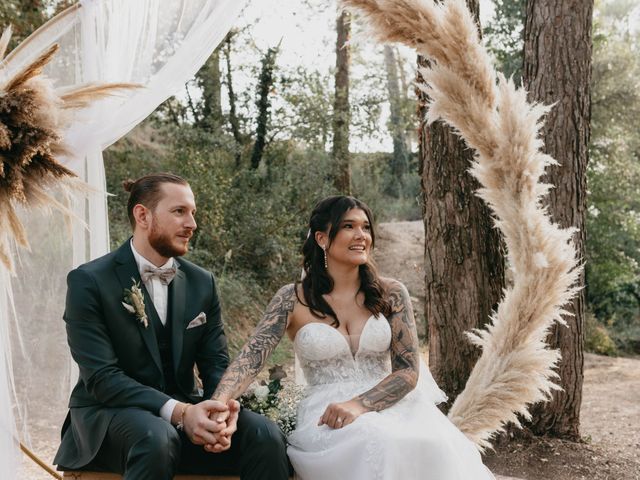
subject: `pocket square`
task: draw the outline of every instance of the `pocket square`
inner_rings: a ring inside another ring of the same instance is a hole
[[[190,329],[204,324],[207,322],[206,315],[204,312],[200,312],[194,319],[189,322],[186,328],[186,329]]]

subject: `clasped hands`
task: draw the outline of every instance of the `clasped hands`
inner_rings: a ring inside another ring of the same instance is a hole
[[[237,429],[237,423],[240,406],[236,400],[231,399],[226,403],[216,400],[206,400],[187,407],[182,418],[175,419],[175,423],[182,421],[184,431],[191,442],[197,445],[203,445],[207,452],[218,453],[229,449],[231,445],[231,437]],[[182,406],[178,405],[175,410],[180,411]]]

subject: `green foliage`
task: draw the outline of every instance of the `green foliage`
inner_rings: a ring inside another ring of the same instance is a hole
[[[332,191],[323,182],[328,170],[328,155],[322,152],[300,150],[291,142],[274,142],[265,153],[265,165],[258,169],[237,169],[232,152],[221,145],[227,144],[215,136],[198,129],[184,126],[178,129],[168,126],[164,136],[174,140],[165,153],[150,151],[129,141],[122,142],[106,153],[107,178],[108,190],[117,194],[109,199],[110,222],[112,246],[118,245],[131,234],[126,214],[126,195],[119,185],[125,178],[135,178],[152,171],[171,171],[186,178],[193,189],[198,207],[197,219],[198,227],[192,241],[191,259],[218,273],[235,272],[248,272],[253,280],[264,286],[276,286],[297,278],[300,259],[298,252],[305,234],[307,217],[315,202]]]
[[[329,73],[322,73],[316,70],[310,71],[304,68],[298,68],[293,71],[283,73],[278,86],[283,101],[274,113],[274,128],[286,134],[310,149],[323,151],[327,149],[328,141],[331,136],[331,110],[326,106],[333,105],[333,94],[328,88],[331,82]]]
[[[512,76],[517,85],[522,83],[523,50],[524,46],[524,24],[526,0],[493,0],[495,11],[494,20],[484,28],[484,33],[487,38],[488,47],[495,56],[498,68],[504,73],[507,78]]]
[[[12,39],[9,45],[9,51],[16,47],[20,42],[26,38],[49,19],[61,11],[75,3],[75,0],[3,0],[0,4],[0,32],[11,25],[13,29]]]
[[[640,330],[640,165],[640,133],[636,126],[640,113],[640,63],[638,59],[638,33],[633,34],[627,25],[631,5],[627,0],[598,3],[594,33],[592,112],[592,138],[588,171],[589,190],[587,220],[587,298],[591,309],[601,324],[606,326],[621,348],[625,350],[632,341],[621,340]]]
[[[411,159],[409,171],[400,178],[393,174],[391,160],[393,153],[376,153],[374,154],[353,154],[352,159],[352,181],[354,195],[366,203],[376,216],[376,222],[383,222],[403,220],[418,220],[422,218],[422,210],[419,202],[420,196],[420,178],[417,172],[417,157]],[[402,185],[402,190],[399,195],[389,189],[390,184]]]
[[[612,356],[617,354],[617,348],[615,343],[610,336],[607,328],[596,319],[592,314],[588,313],[585,322],[585,349],[588,351],[599,354]]]

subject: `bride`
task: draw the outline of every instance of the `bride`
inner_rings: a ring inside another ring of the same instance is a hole
[[[284,286],[276,293],[251,337],[224,374],[213,397],[226,403],[241,394],[260,371],[268,357],[286,333],[291,339],[308,387],[305,397],[299,404],[296,430],[289,437],[288,454],[298,477],[304,480],[378,479],[467,480],[493,479],[475,447],[435,406],[445,399],[425,365],[421,364],[416,330],[409,293],[399,281],[378,277],[370,255],[375,242],[371,212],[364,203],[352,197],[332,196],[318,202],[311,215],[309,235],[303,246],[305,276],[301,282]]]

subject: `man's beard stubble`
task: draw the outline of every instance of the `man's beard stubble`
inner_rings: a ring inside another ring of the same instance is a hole
[[[171,241],[171,237],[165,233],[161,232],[154,223],[151,228],[148,240],[152,248],[164,258],[170,258],[183,255],[187,253],[188,249],[179,249],[174,246]]]

